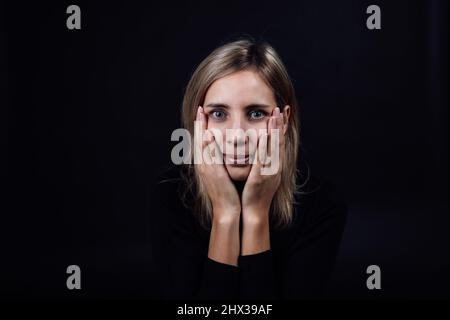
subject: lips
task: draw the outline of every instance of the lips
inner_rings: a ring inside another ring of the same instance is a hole
[[[249,155],[232,155],[224,154],[223,156],[225,164],[238,165],[245,165],[249,163]]]
[[[224,157],[232,159],[244,159],[249,157],[249,155],[248,154],[244,155],[235,155],[227,154],[223,154]]]

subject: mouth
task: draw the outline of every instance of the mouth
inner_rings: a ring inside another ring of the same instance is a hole
[[[249,155],[233,155],[223,154],[224,163],[228,165],[239,167],[247,166],[249,163]]]

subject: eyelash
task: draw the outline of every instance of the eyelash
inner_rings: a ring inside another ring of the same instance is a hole
[[[261,113],[261,116],[255,119],[250,118],[251,121],[257,121],[262,119],[266,117],[268,114],[266,111],[262,110],[252,110],[248,112],[249,117],[251,113],[257,112]],[[223,119],[218,119],[218,118],[213,116],[214,113],[217,112],[223,112],[221,113],[225,114],[225,111],[224,110],[220,110],[216,109],[218,110],[213,110],[208,113],[208,116],[214,119],[215,120],[220,121]]]

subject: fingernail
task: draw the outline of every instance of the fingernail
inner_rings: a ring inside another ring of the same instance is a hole
[[[205,116],[204,111],[202,107],[199,107],[200,120],[204,121],[205,120]]]

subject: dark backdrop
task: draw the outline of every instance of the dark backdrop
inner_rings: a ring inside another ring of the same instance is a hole
[[[171,131],[179,126],[179,112],[184,88],[197,64],[215,47],[243,33],[266,40],[276,48],[287,66],[299,96],[304,154],[314,174],[331,180],[345,193],[349,207],[349,217],[329,294],[333,297],[449,297],[450,279],[449,231],[448,110],[448,61],[447,4],[443,1],[414,2],[406,1],[259,1],[158,3],[122,1],[60,1],[56,3],[9,1],[0,3],[1,163],[1,295],[11,297],[152,297],[155,293],[148,223],[149,191],[160,168],[170,163]],[[366,287],[366,267],[372,264],[380,265],[382,273],[382,290],[369,292]],[[82,270],[82,291],[66,290],[66,266],[78,264]],[[66,7],[74,3],[81,7],[82,30],[71,31],[66,28]],[[381,7],[382,29],[371,31],[366,28],[366,9],[372,3]]]

